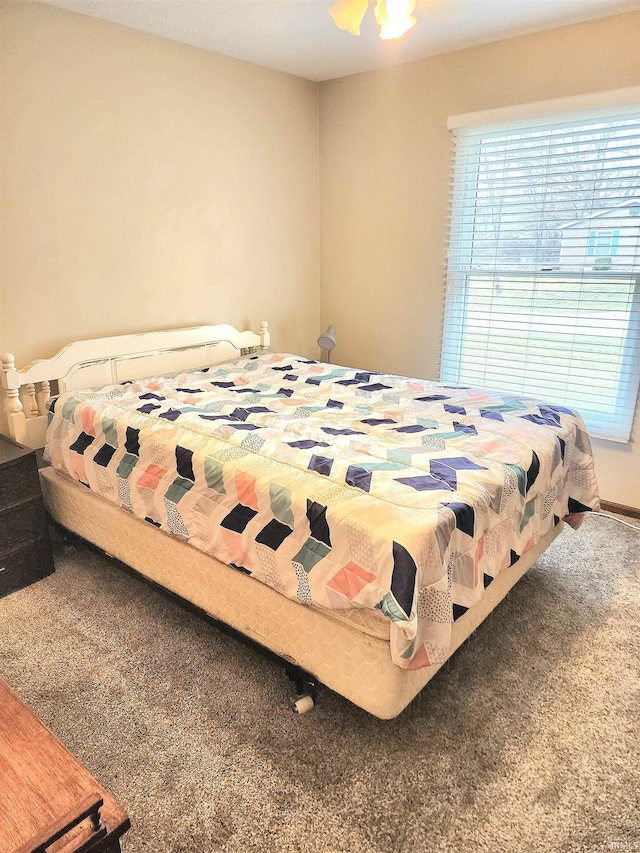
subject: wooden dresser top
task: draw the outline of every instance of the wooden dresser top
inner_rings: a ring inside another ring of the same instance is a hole
[[[126,813],[6,684],[0,680],[0,819],[0,851],[12,853],[74,809],[91,794],[99,794],[105,800],[100,816],[111,838],[119,838],[130,826]],[[90,837],[90,829],[86,821],[66,837],[62,849],[70,851]]]

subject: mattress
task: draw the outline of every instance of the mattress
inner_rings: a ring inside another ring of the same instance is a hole
[[[599,507],[590,442],[579,414],[565,407],[496,392],[449,386],[314,362],[289,354],[267,354],[197,371],[63,394],[51,404],[46,451],[53,467],[132,515],[257,580],[298,604],[339,614],[362,613],[360,629],[385,642],[394,665],[403,669],[431,668],[449,657],[455,621],[480,604],[487,588],[542,541],[548,540],[563,517]]]

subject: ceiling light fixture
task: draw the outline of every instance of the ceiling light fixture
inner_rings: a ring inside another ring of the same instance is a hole
[[[415,9],[417,0],[376,0],[374,12],[376,20],[380,28],[380,38],[384,40],[399,38],[416,24],[417,19],[411,14]],[[345,30],[356,36],[360,36],[360,26],[369,5],[369,0],[338,0],[329,10],[338,28]]]

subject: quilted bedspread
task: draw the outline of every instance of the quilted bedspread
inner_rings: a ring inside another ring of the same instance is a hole
[[[579,414],[566,408],[509,395],[327,365],[289,355],[269,354],[244,358],[205,370],[64,394],[51,403],[46,451],[53,466],[135,515],[304,604],[331,608],[378,608],[390,621],[391,660],[402,668],[421,668],[446,658],[452,622],[480,599],[486,587],[566,515],[599,508],[590,441]]]

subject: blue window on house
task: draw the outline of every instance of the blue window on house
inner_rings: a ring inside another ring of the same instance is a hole
[[[619,238],[619,229],[595,229],[589,231],[587,249],[587,255],[595,257],[600,256],[607,256],[612,257],[617,254],[617,250]]]

